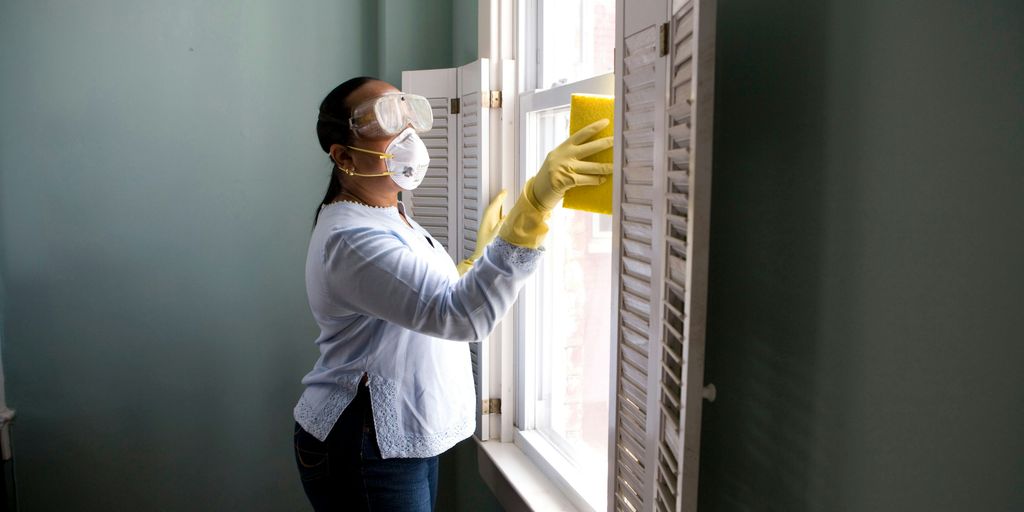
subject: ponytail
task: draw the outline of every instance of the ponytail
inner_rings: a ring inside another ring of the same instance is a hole
[[[315,209],[314,224],[314,228],[319,219],[319,215],[323,207],[332,202],[332,200],[342,192],[342,187],[340,177],[335,174],[333,163],[332,164],[332,170],[330,175],[329,182],[325,195],[319,206]]]

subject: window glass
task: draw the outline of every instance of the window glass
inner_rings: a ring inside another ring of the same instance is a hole
[[[603,489],[607,466],[607,457],[611,290],[611,216],[558,208],[553,213],[549,223],[550,231],[544,243],[546,252],[534,281],[536,303],[526,325],[526,335],[534,344],[533,377],[535,381],[534,428],[541,433],[578,468],[592,487]],[[533,169],[539,168],[547,153],[568,136],[569,109],[565,107],[531,113],[527,118],[530,144],[528,160]]]
[[[611,72],[613,68],[615,25],[615,0],[538,0],[539,45],[538,58],[538,88],[545,89]]]

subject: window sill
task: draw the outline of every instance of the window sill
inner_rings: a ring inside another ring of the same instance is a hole
[[[478,449],[478,465],[481,476],[506,510],[520,510],[580,512],[573,504],[543,472],[513,443],[503,443],[499,441],[477,441]]]

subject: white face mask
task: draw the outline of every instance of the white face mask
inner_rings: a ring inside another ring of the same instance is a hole
[[[419,186],[426,174],[430,159],[428,151],[425,145],[413,128],[407,128],[391,141],[384,153],[348,146],[348,148],[356,151],[378,155],[380,159],[385,159],[388,172],[372,174],[365,174],[342,168],[342,171],[350,175],[368,177],[390,175],[393,181],[404,190],[412,191]]]
[[[428,151],[424,143],[415,130],[408,128],[396,137],[389,145],[386,151],[392,158],[387,159],[386,165],[393,181],[404,190],[414,190],[420,185],[426,174],[430,160]]]

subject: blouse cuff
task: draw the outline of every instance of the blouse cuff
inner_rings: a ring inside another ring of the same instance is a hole
[[[543,253],[543,248],[534,249],[520,246],[510,243],[499,236],[498,235],[490,245],[491,255],[495,260],[503,261],[508,265],[522,271],[530,273],[534,271]]]

